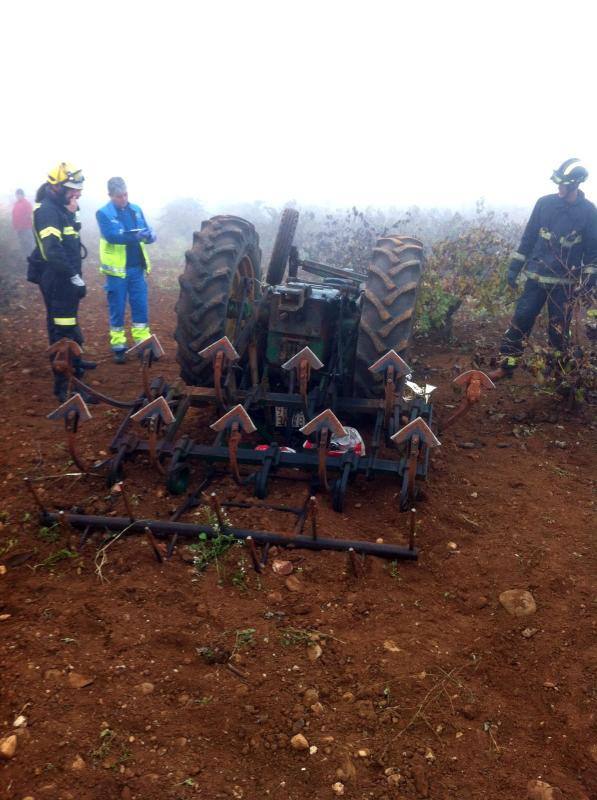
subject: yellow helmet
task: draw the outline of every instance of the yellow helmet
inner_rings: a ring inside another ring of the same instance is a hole
[[[48,173],[48,182],[52,185],[61,185],[69,188],[78,189],[82,189],[84,178],[82,170],[67,162],[62,162]]]

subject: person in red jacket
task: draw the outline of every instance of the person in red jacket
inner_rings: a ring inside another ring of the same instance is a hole
[[[20,244],[23,255],[26,259],[32,252],[35,245],[32,230],[33,220],[32,211],[33,213],[32,205],[26,198],[23,189],[17,189],[15,193],[16,200],[13,206],[12,213],[12,225]]]

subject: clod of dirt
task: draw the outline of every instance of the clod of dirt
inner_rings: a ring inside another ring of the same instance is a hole
[[[323,651],[320,645],[316,643],[314,643],[308,646],[307,651],[308,657],[311,662],[313,662],[320,658],[323,652]]]
[[[0,565],[0,576],[5,575],[7,572],[7,567],[4,565]]]
[[[24,715],[20,715],[15,718],[15,719],[12,726],[16,728],[25,727],[27,723],[27,719]]]
[[[345,789],[344,785],[340,782],[337,782],[332,785],[332,789],[336,795],[340,796],[344,794]]]
[[[143,695],[148,695],[154,692],[154,684],[148,682],[144,682],[134,687],[135,691]]]
[[[86,768],[86,764],[84,760],[81,756],[77,754],[69,767],[74,771],[78,771],[78,772],[82,771]]]
[[[398,772],[394,772],[386,776],[387,783],[391,787],[397,787],[402,781],[402,775]]]
[[[78,689],[83,688],[93,683],[94,679],[75,672],[71,672],[68,676],[67,680],[69,687]]]
[[[275,559],[272,564],[272,569],[275,574],[280,575],[290,575],[293,570],[293,565],[291,561],[279,559]]]
[[[545,781],[539,780],[531,780],[527,785],[527,797],[531,800],[563,800],[563,795],[561,790],[556,787],[553,787]]]
[[[271,591],[273,592],[268,593],[267,598],[268,602],[274,603],[278,603],[282,602],[282,595],[280,592],[276,591]]]
[[[447,543],[447,549],[451,552],[456,552],[458,551],[458,547],[457,543],[451,541]]]
[[[310,706],[310,710],[317,716],[319,716],[323,713],[324,709],[324,707],[320,702],[316,702]]]
[[[0,621],[5,621],[11,618],[11,614],[7,613],[3,613],[5,614],[0,614]]]
[[[364,749],[359,749],[357,753],[358,757],[363,758],[367,758],[371,756],[371,752],[369,749],[363,748]]]
[[[523,630],[521,634],[524,638],[529,639],[533,637],[538,631],[538,629],[528,627]]]
[[[502,592],[499,596],[499,602],[505,608],[508,613],[517,617],[523,617],[535,613],[537,609],[536,603],[531,593],[527,591],[518,589],[513,589]]]
[[[309,688],[304,691],[303,696],[303,702],[305,706],[310,706],[315,703],[319,700],[319,693],[317,689],[313,688]]]
[[[472,720],[476,718],[478,713],[477,709],[475,705],[468,703],[470,704],[465,704],[462,708],[460,712],[466,719]]]
[[[285,580],[285,585],[288,590],[292,592],[300,592],[304,590],[304,586],[300,580],[295,576],[291,575]]]
[[[13,734],[0,740],[0,758],[7,760],[9,760],[13,758],[16,752],[17,746],[17,736]]]
[[[62,678],[63,672],[59,669],[49,669],[44,672],[44,680],[57,680]]]
[[[299,734],[294,735],[290,740],[291,747],[296,750],[309,750],[309,743],[303,734],[297,733]]]
[[[347,781],[354,781],[357,775],[357,771],[351,759],[347,757],[340,767],[336,771],[336,777],[342,780]]]

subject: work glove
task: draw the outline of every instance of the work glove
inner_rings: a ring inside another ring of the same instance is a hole
[[[509,287],[513,290],[517,290],[517,279],[522,267],[521,262],[513,258],[508,268],[507,277],[507,282]]]
[[[77,288],[77,294],[80,299],[84,298],[86,294],[86,285],[83,279],[80,275],[76,274],[70,278],[71,284]]]

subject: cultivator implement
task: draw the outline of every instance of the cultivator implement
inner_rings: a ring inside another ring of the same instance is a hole
[[[185,385],[171,385],[150,373],[165,352],[154,335],[127,352],[140,358],[141,392],[132,400],[114,399],[82,383],[73,373],[71,346],[67,339],[55,346],[54,356],[69,377],[71,388],[124,412],[110,446],[110,456],[92,466],[105,473],[109,486],[122,485],[130,462],[145,460],[163,476],[169,493],[187,497],[170,521],[147,521],[68,514],[70,526],[145,533],[157,555],[161,538],[169,538],[167,556],[180,536],[215,535],[223,529],[247,543],[257,566],[256,545],[345,550],[352,555],[366,553],[391,558],[416,558],[413,510],[428,474],[430,450],[441,444],[433,431],[432,386],[413,383],[410,369],[403,356],[410,330],[420,268],[421,243],[409,238],[383,237],[378,243],[365,288],[361,274],[299,259],[292,242],[297,217],[283,218],[268,271],[268,287],[259,284],[259,251],[256,233],[250,224],[235,217],[219,217],[204,224],[189,252],[178,305],[178,358]],[[349,488],[356,480],[393,480],[400,511],[410,511],[408,548],[317,536],[317,497],[328,496],[335,512],[346,512]],[[209,501],[218,526],[199,526],[179,521],[185,512],[205,501],[204,491],[226,478],[257,499],[242,506],[277,509],[297,514],[293,535],[244,529],[226,523],[214,493]],[[79,455],[76,438],[79,425],[91,416],[81,394],[77,394],[49,416],[64,421],[71,458],[84,473],[91,469]],[[450,423],[477,402],[489,379],[475,370],[456,380],[464,380],[466,396]],[[305,487],[303,503],[290,507],[265,504],[272,480],[288,481],[294,497]],[[298,276],[299,269],[324,277],[322,283],[307,283]],[[303,535],[303,526],[310,520],[312,536]],[[378,329],[373,328],[374,316],[379,315]],[[287,281],[279,284],[288,265]]]

